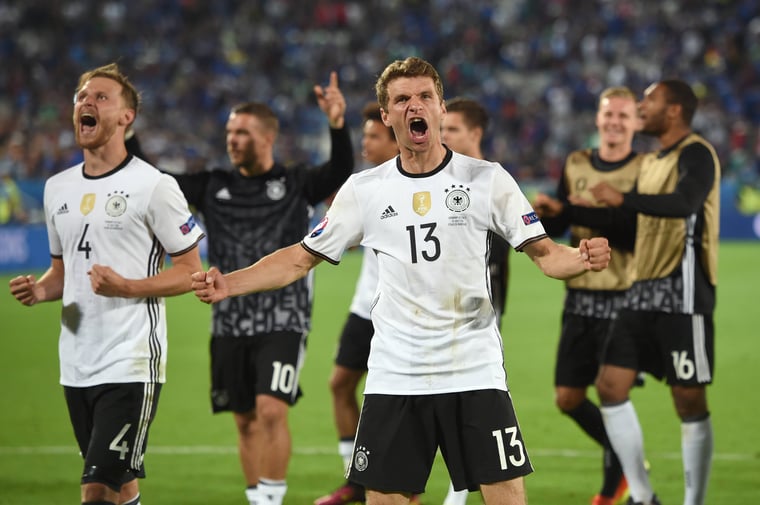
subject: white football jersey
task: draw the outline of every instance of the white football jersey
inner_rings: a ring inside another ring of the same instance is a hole
[[[332,263],[337,263],[346,249],[360,244],[377,252],[379,274],[377,292],[371,315],[375,330],[371,345],[365,394],[432,394],[482,389],[507,389],[501,337],[491,299],[488,260],[491,232],[500,235],[518,250],[530,242],[546,236],[542,225],[515,181],[499,164],[470,158],[447,150],[447,156],[439,167],[427,174],[410,174],[402,171],[398,157],[375,168],[352,175],[340,190],[322,221],[302,242],[308,250]]]
[[[142,160],[130,155],[121,166],[100,177],[85,176],[82,163],[51,177],[45,184],[44,203],[51,257],[62,258],[65,271],[59,346],[61,385],[83,387],[106,383],[141,382],[165,382],[167,342],[164,298],[126,298],[101,296],[93,292],[88,274],[93,264],[108,266],[123,277],[130,279],[147,278],[160,272],[167,253],[174,255],[189,251],[204,235],[193,218],[175,180]]]

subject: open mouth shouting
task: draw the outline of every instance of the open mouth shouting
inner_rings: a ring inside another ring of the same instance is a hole
[[[87,113],[83,113],[80,115],[79,124],[80,132],[85,135],[93,133],[97,124],[97,121],[93,114]]]
[[[411,119],[409,126],[410,136],[413,142],[418,143],[422,143],[427,141],[429,136],[429,129],[426,120],[422,118],[416,117]]]

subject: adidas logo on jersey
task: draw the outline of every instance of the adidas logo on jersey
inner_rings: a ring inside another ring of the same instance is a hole
[[[69,211],[67,204],[68,203],[65,203],[57,210],[56,215],[59,215],[68,213]]]
[[[220,200],[231,200],[232,198],[228,188],[224,187],[225,188],[220,189],[215,195],[216,198]]]
[[[398,216],[397,212],[393,209],[393,207],[389,205],[382,213],[380,217],[380,219],[385,219],[391,217]]]

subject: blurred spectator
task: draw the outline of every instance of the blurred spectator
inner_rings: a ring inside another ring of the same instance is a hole
[[[0,168],[0,225],[25,223],[27,220],[27,214],[24,208],[21,193],[12,177]]]
[[[19,174],[23,172],[23,157],[24,135],[20,132],[14,132],[10,138],[0,160],[0,225],[23,223],[27,221],[27,214],[24,208],[22,195],[15,181]]]
[[[20,130],[12,133],[0,153],[0,173],[4,177],[17,178],[23,175],[25,170],[25,136]]]
[[[755,0],[566,0],[494,2],[487,0],[414,0],[339,0],[243,2],[234,1],[112,0],[93,4],[84,0],[15,2],[0,0],[0,54],[5,65],[0,77],[1,117],[11,117],[13,128],[27,131],[25,169],[17,176],[44,178],[70,164],[77,153],[70,136],[71,95],[65,84],[84,69],[116,60],[144,93],[142,114],[137,126],[145,155],[178,171],[196,171],[225,162],[221,133],[231,104],[268,97],[288,136],[281,138],[277,154],[283,162],[323,160],[329,147],[310,88],[329,68],[339,68],[341,86],[350,105],[346,122],[360,125],[360,105],[370,98],[375,75],[392,59],[422,55],[442,72],[448,94],[470,96],[487,106],[494,125],[484,142],[486,157],[500,161],[521,180],[552,177],[561,167],[562,152],[589,143],[595,110],[594,98],[606,86],[626,84],[639,95],[650,82],[669,77],[683,78],[698,91],[703,102],[693,124],[716,148],[727,169],[725,177],[760,179],[755,142],[760,136],[760,3]],[[0,120],[0,142],[9,124]],[[141,26],[141,38],[134,38],[134,26]]]

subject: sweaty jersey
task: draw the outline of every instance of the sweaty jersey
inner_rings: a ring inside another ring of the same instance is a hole
[[[99,177],[86,176],[82,162],[52,177],[45,183],[44,204],[51,257],[62,258],[64,266],[61,327],[59,345],[61,385],[83,387],[109,383],[140,382],[165,382],[167,335],[164,299],[110,297],[94,294],[87,271],[95,264],[108,266],[127,279],[146,278],[160,273],[166,253],[179,255],[195,247],[204,234],[193,218],[175,180],[138,158],[128,155],[125,161],[113,170]]]
[[[600,272],[587,272],[566,281],[567,292],[563,312],[589,317],[608,319],[614,316],[623,303],[625,291],[633,282],[633,250],[636,228],[636,215],[632,212],[623,212],[613,209],[588,209],[572,205],[569,201],[570,196],[576,196],[599,206],[589,189],[601,182],[606,182],[621,192],[629,192],[634,188],[640,169],[643,156],[632,153],[624,159],[616,162],[606,162],[600,158],[598,150],[586,149],[572,152],[567,158],[557,189],[557,199],[563,203],[563,211],[558,217],[543,218],[542,222],[551,236],[563,235],[569,228],[571,245],[576,247],[582,239],[601,236],[609,239],[611,248],[611,260],[608,268]]]
[[[331,131],[333,147],[331,161],[318,167],[301,165],[288,168],[277,162],[270,171],[257,176],[245,177],[237,170],[216,170],[199,174],[175,176],[189,202],[202,214],[208,237],[208,258],[210,265],[218,267],[223,273],[246,267],[280,248],[299,242],[308,229],[315,205],[334,193],[353,171],[353,152],[348,132],[345,128]],[[212,337],[241,337],[284,331],[307,333],[311,323],[312,289],[312,276],[309,275],[281,289],[226,299],[212,306],[213,316]]]
[[[635,263],[635,281],[627,294],[626,303],[631,309],[686,314],[705,314],[714,311],[719,230],[720,164],[713,147],[699,135],[692,133],[667,149],[648,154],[643,162],[636,191],[624,194],[623,206],[638,212]]]
[[[483,389],[506,389],[502,344],[491,299],[488,263],[491,234],[498,234],[519,251],[529,243],[546,236],[543,227],[516,183],[501,165],[464,156],[448,150],[443,162],[433,171],[425,174],[411,174],[404,171],[397,157],[375,168],[352,175],[340,190],[323,220],[301,243],[306,249],[336,265],[346,249],[360,244],[376,252],[379,272],[377,293],[372,308],[371,318],[375,329],[368,364],[365,394],[431,394]]]

